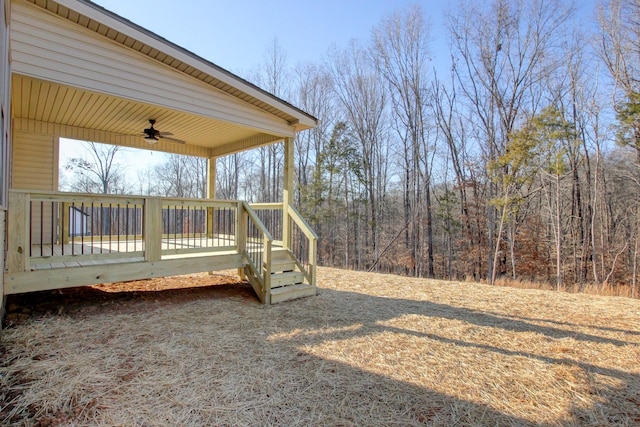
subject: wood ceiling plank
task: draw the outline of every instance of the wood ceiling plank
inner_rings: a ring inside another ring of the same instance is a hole
[[[54,107],[60,88],[56,85],[49,85],[45,102],[43,103],[44,109],[42,116],[42,121],[47,122],[51,121],[51,117]]]
[[[28,113],[27,112],[28,117],[36,117],[37,107],[40,96],[40,92],[41,82],[34,79],[29,86],[29,93],[27,109]]]

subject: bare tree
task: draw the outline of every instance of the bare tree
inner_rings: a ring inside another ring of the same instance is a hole
[[[286,100],[290,98],[290,80],[286,53],[276,37],[274,37],[265,52],[258,76],[258,83],[272,94]],[[274,202],[278,200],[282,191],[281,173],[284,154],[283,149],[283,144],[271,144],[258,150],[258,157],[260,164],[260,182],[261,194],[259,200],[266,202]]]
[[[203,158],[174,154],[169,154],[165,163],[156,166],[154,172],[156,183],[155,189],[161,196],[175,197],[206,198],[207,178],[207,160]]]
[[[640,148],[640,0],[609,0],[601,3],[599,8],[600,40],[600,55],[610,74],[615,84],[612,96],[618,122],[617,141],[623,146],[632,148],[636,153],[635,172],[632,168],[625,183],[635,190],[635,205],[632,209],[636,218],[640,216]],[[635,293],[637,255],[637,245],[628,245],[628,255],[633,258],[633,293]],[[637,222],[634,226],[636,236],[640,234]]]
[[[615,83],[614,95],[614,104],[620,123],[620,141],[632,147],[637,151],[638,163],[640,163],[640,2],[636,0],[609,0],[601,4],[599,10],[599,18],[601,30],[600,45],[600,54]]]
[[[410,249],[414,275],[422,275],[421,261],[417,255],[421,251],[423,234],[426,234],[426,272],[428,277],[434,277],[434,271],[430,159],[432,148],[427,138],[427,126],[431,121],[427,114],[431,96],[428,83],[428,72],[430,27],[421,8],[416,5],[401,12],[397,11],[385,18],[373,31],[373,47],[371,53],[374,64],[388,85],[388,91],[395,120],[395,129],[404,146],[404,215],[406,234],[411,236],[406,243]]]
[[[540,91],[536,89],[558,64],[560,59],[549,61],[556,39],[554,38],[572,13],[571,9],[565,8],[556,0],[542,0],[520,1],[496,0],[482,8],[475,4],[462,6],[448,16],[452,47],[459,60],[453,65],[461,91],[474,115],[479,137],[478,146],[483,147],[485,159],[494,161],[505,152],[509,137],[520,120],[538,104],[535,98],[540,96]],[[492,283],[495,281],[501,238],[496,239],[497,218],[505,218],[505,214],[496,216],[496,210],[490,207],[488,218],[489,263],[488,276]],[[501,171],[495,170],[497,174],[489,185],[489,199],[496,198]]]
[[[241,172],[249,169],[246,163],[246,153],[235,153],[217,159],[216,188],[216,197],[229,200],[236,200],[245,197],[240,195],[241,179]]]
[[[367,215],[366,222],[369,226],[364,229],[366,245],[371,249],[368,263],[377,258],[379,246],[379,237],[378,224],[380,209],[380,196],[386,182],[386,174],[387,160],[385,143],[385,118],[386,96],[380,77],[368,59],[366,50],[355,41],[351,41],[348,47],[342,51],[335,48],[330,52],[330,68],[335,84],[335,92],[345,113],[348,122],[359,144],[362,162],[362,171],[361,180],[365,188],[367,204]]]
[[[295,140],[296,172],[298,185],[297,200],[300,204],[306,199],[320,197],[313,189],[318,187],[312,181],[317,175],[317,156],[321,153],[329,139],[330,130],[336,123],[336,111],[333,94],[333,83],[330,75],[324,67],[314,64],[305,64],[296,67],[296,105],[313,115],[322,119],[319,125],[308,131],[298,133]]]
[[[124,151],[123,146],[100,144],[88,141],[83,144],[88,154],[88,157],[79,157],[71,158],[65,166],[65,169],[71,171],[75,174],[75,180],[69,184],[73,191],[92,193],[113,194],[123,194],[129,192],[129,187],[125,181],[123,166],[118,162],[119,154]]]

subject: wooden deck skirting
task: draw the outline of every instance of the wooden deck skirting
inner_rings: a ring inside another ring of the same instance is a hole
[[[297,257],[295,245],[287,247],[283,244],[283,229],[293,226],[292,236],[298,228],[306,243],[299,245],[306,253],[294,261],[309,284],[315,287],[315,252],[317,237],[295,210],[291,207],[288,217],[292,225],[282,224],[283,204],[258,205],[257,213],[246,202],[193,199],[162,198],[19,191],[13,190],[9,194],[7,257],[5,276],[5,294],[12,294],[110,282],[115,282],[237,268],[249,280],[262,302],[269,303],[271,288],[271,252],[273,248],[285,249]],[[260,217],[266,218],[279,240],[275,239]]]

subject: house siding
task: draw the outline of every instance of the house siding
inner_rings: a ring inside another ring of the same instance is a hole
[[[36,190],[57,191],[57,168],[54,164],[55,153],[54,136],[50,135],[16,131],[14,135],[13,154],[12,158],[13,162],[12,173],[12,189]]]
[[[8,160],[9,152],[9,142],[11,137],[10,90],[10,73],[9,46],[9,19],[10,4],[9,0],[0,0],[0,110],[1,114],[0,121],[0,271],[4,271],[4,266],[6,239],[6,215],[9,175],[9,164]],[[0,321],[4,316],[5,298],[4,279],[4,275],[0,275]]]
[[[49,135],[16,131],[13,136],[12,175],[12,189],[57,191],[58,179],[57,175],[56,146],[54,136]],[[49,242],[53,239],[52,232],[54,220],[52,206],[48,204],[41,206],[35,203],[31,213],[33,218],[42,218],[43,224],[42,234],[39,227],[35,227],[32,233],[32,243],[37,243],[43,240]]]

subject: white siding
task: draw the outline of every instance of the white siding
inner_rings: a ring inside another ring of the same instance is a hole
[[[6,215],[6,202],[8,186],[9,169],[8,154],[8,149],[10,137],[10,114],[9,110],[10,102],[10,86],[9,82],[10,74],[10,68],[8,50],[8,17],[6,14],[9,8],[5,0],[0,0],[0,109],[1,113],[0,122],[0,227],[0,272],[4,272],[4,251],[6,239],[6,229],[5,225]],[[0,319],[3,318],[5,301],[4,296],[4,274],[0,274]]]
[[[54,136],[50,135],[15,131],[13,141],[13,148],[12,189],[57,191],[57,165],[54,164],[55,153],[54,140]]]
[[[8,25],[10,12],[9,3],[5,0],[0,0],[0,206],[6,209],[7,199],[7,192],[9,185],[9,150],[11,115],[10,109],[11,101],[10,82],[11,74],[10,70],[9,39],[9,32]]]
[[[13,137],[12,174],[12,189],[57,191],[57,168],[54,143],[55,139],[52,135],[48,135],[15,131]],[[52,242],[52,230],[56,228],[53,211],[58,209],[48,203],[41,206],[36,202],[32,207],[31,217],[32,221],[32,243],[39,244],[41,239],[45,242]]]
[[[287,122],[220,91],[194,78],[182,74],[172,68],[108,40],[86,29],[48,13],[35,6],[16,1],[12,8],[12,40],[13,72],[55,82],[189,113],[218,119],[278,135],[291,136],[293,131]]]

